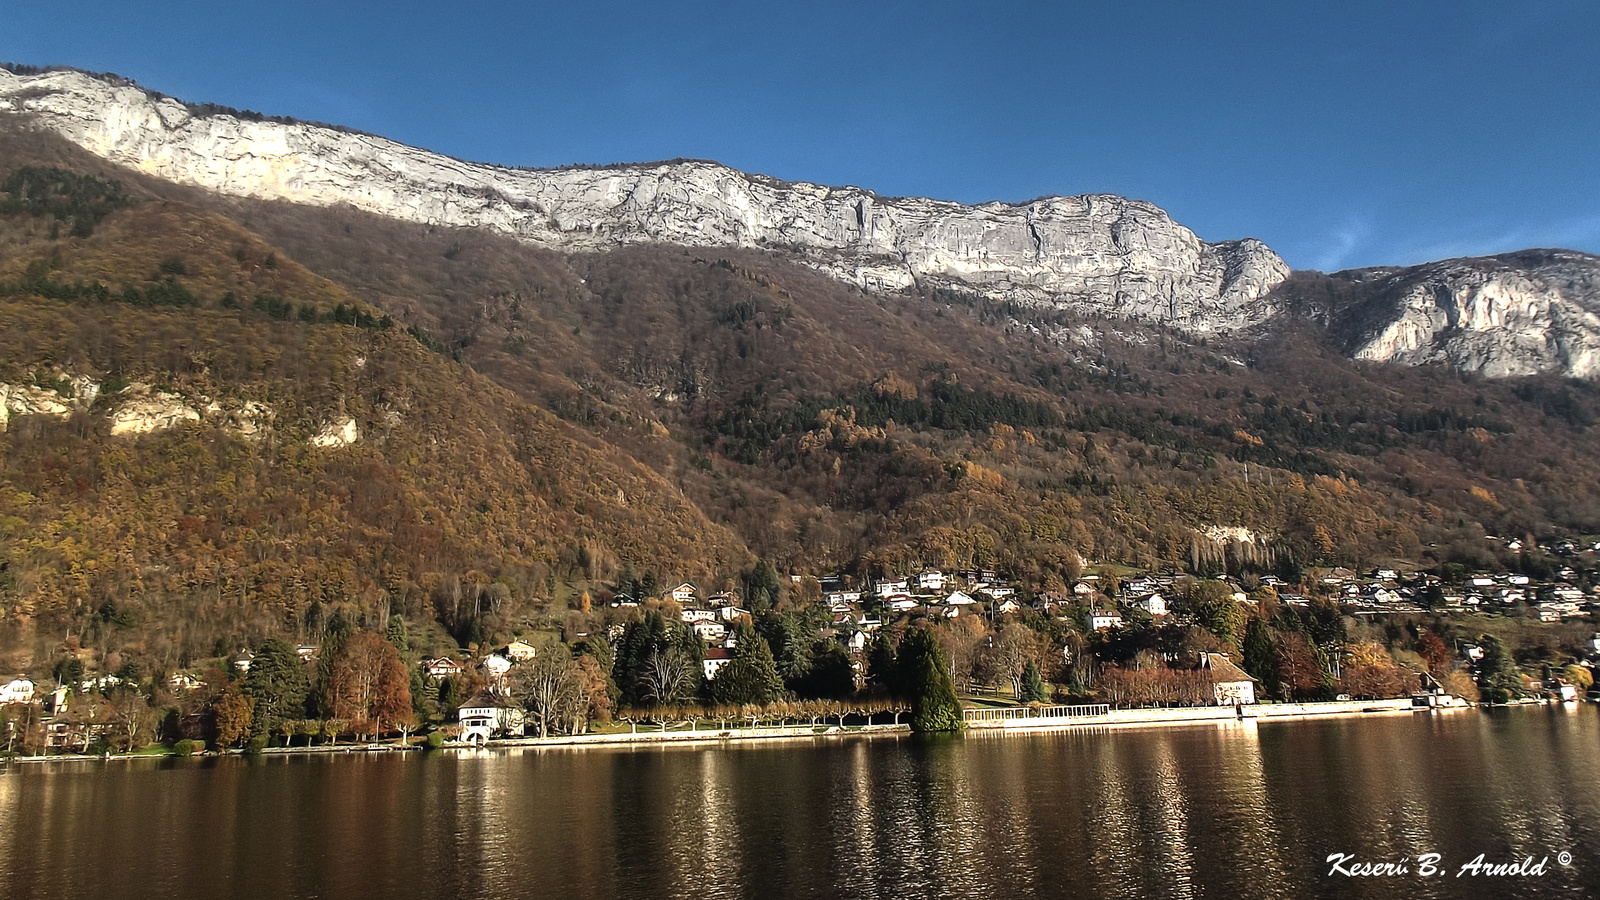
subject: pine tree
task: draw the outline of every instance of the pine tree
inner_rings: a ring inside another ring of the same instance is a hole
[[[309,684],[303,664],[294,647],[281,640],[267,640],[257,646],[248,672],[243,680],[243,688],[254,701],[252,735],[268,735],[274,732],[282,721],[304,718]]]
[[[1047,696],[1038,665],[1033,660],[1029,660],[1025,665],[1022,677],[1021,701],[1025,703],[1044,702]]]
[[[748,626],[742,624],[737,631],[737,642],[734,658],[720,669],[711,684],[711,697],[717,703],[735,705],[769,703],[783,695],[784,685],[767,642]]]
[[[918,628],[911,631],[900,647],[899,659],[904,681],[907,685],[912,712],[911,730],[918,732],[958,731],[963,725],[962,711],[949,672],[948,661],[934,634],[927,628]]]
[[[386,637],[396,648],[401,654],[409,653],[410,649],[407,628],[403,618],[399,615],[391,615],[387,623]]]
[[[898,669],[896,647],[894,642],[887,630],[879,630],[868,652],[866,680],[868,690],[876,696],[891,698],[903,697]]]
[[[1263,694],[1267,697],[1276,698],[1280,696],[1281,678],[1271,636],[1271,630],[1262,619],[1254,618],[1247,626],[1243,649],[1243,669],[1261,682]]]
[[[1478,664],[1478,685],[1485,698],[1492,702],[1503,703],[1521,694],[1522,682],[1516,664],[1502,641],[1496,636],[1485,634],[1479,639],[1484,653]]]

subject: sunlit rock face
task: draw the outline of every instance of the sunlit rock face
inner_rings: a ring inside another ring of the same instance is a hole
[[[1536,250],[1493,257],[1447,260],[1404,269],[1359,271],[1335,276],[1359,279],[1368,284],[1374,299],[1345,312],[1343,325],[1353,357],[1411,364],[1440,363],[1493,378],[1548,373],[1581,378],[1600,378],[1600,258],[1572,251]]]
[[[357,422],[352,418],[347,417],[340,420],[328,423],[322,427],[318,433],[311,438],[312,445],[326,449],[336,449],[352,445],[360,439],[360,432]]]
[[[1044,198],[1020,204],[990,203],[973,206],[927,199],[884,198],[859,188],[784,182],[700,161],[553,170],[513,170],[456,160],[377,137],[303,123],[249,120],[231,115],[198,115],[189,106],[118,80],[65,71],[20,78],[0,71],[0,107],[21,112],[99,156],[156,176],[229,194],[319,205],[345,204],[372,213],[425,224],[489,228],[542,246],[568,250],[596,250],[630,243],[655,242],[701,247],[739,246],[791,251],[816,268],[868,290],[937,285],[1002,299],[1214,331],[1249,325],[1272,314],[1270,305],[1258,302],[1289,273],[1285,262],[1258,240],[1206,243],[1152,204],[1109,195]]]

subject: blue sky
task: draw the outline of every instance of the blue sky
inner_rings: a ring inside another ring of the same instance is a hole
[[[463,158],[531,167],[700,156],[776,177],[973,202],[1107,191],[1156,202],[1208,240],[1260,237],[1298,268],[1339,269],[1552,245],[1600,253],[1600,3],[1589,0],[1216,3],[858,3],[606,2],[355,3],[107,2],[1,0],[0,59],[112,71],[179,98],[343,124]]]

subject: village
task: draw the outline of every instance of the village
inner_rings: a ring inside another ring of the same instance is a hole
[[[816,722],[824,705],[840,724],[899,723],[912,698],[888,671],[896,645],[915,629],[934,632],[969,726],[1070,717],[1127,708],[1253,707],[1270,704],[1413,699],[1425,706],[1538,699],[1582,700],[1593,682],[1587,667],[1600,662],[1600,630],[1561,652],[1513,652],[1474,623],[1501,620],[1563,628],[1588,628],[1600,606],[1587,564],[1598,544],[1566,539],[1550,551],[1567,562],[1543,578],[1516,572],[1403,572],[1395,568],[1317,570],[1293,586],[1272,575],[1198,577],[1179,573],[1149,574],[1104,567],[1084,574],[1065,592],[1037,592],[990,569],[926,569],[901,577],[793,576],[755,612],[732,590],[703,592],[687,581],[648,597],[609,591],[590,618],[597,632],[530,630],[498,645],[416,656],[410,663],[411,710],[392,719],[434,742],[478,745],[531,735],[603,733],[625,719],[634,735],[640,723],[730,718],[730,704],[767,710],[733,719]],[[211,666],[186,668],[145,684],[132,671],[59,679],[20,674],[0,687],[7,753],[14,753],[26,728],[43,734],[37,749],[44,754],[137,749],[140,734],[128,721],[157,694],[188,717],[145,727],[145,739],[176,730],[198,747],[218,740],[208,707],[183,704],[185,697],[225,693],[217,677],[247,685],[257,652],[245,648]],[[592,684],[586,699],[548,697],[542,705],[566,704],[559,716],[529,697],[528,679],[554,657],[568,694],[585,655]],[[320,722],[289,716],[275,725],[283,746],[339,744],[325,714]],[[741,659],[740,640],[757,643],[766,685],[730,693],[730,665]],[[309,684],[315,684],[322,644],[299,644],[291,649]],[[670,656],[687,666],[667,685],[656,674]],[[827,658],[835,673],[825,687],[811,670]],[[654,646],[638,635],[655,627]]]

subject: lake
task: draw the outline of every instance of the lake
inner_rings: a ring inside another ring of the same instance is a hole
[[[385,897],[750,898],[1405,897],[1600,896],[1600,710],[1585,705],[1368,717],[925,739],[897,736],[736,745],[262,757],[256,760],[139,760],[12,765],[0,770],[0,898],[133,897],[333,898]],[[1542,875],[1456,875],[1481,853],[1488,864],[1548,858]],[[1362,863],[1409,864],[1408,875],[1358,877],[1329,874],[1333,853],[1352,853],[1347,869]],[[1419,875],[1417,858],[1437,852],[1440,874]]]

